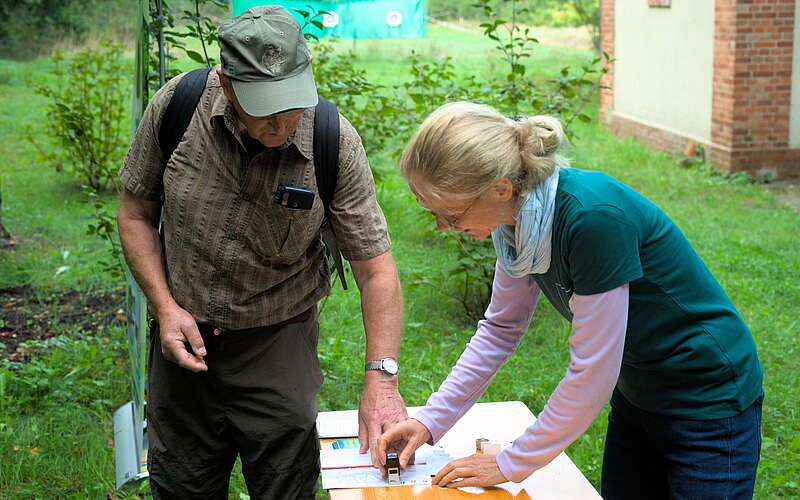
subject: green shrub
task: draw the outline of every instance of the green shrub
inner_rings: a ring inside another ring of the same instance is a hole
[[[312,67],[319,94],[334,102],[341,113],[349,119],[361,136],[368,157],[385,150],[388,141],[397,134],[397,119],[400,111],[396,108],[392,90],[382,85],[373,83],[366,75],[366,71],[357,67],[356,55],[352,52],[336,52],[332,44],[326,41],[314,41],[311,46],[314,53],[314,63]],[[377,181],[381,178],[381,173],[373,169],[373,175]]]
[[[55,64],[52,74],[55,78],[53,83],[34,86],[34,92],[49,99],[46,110],[48,120],[38,129],[28,129],[28,138],[39,151],[44,164],[57,170],[77,177],[81,184],[86,184],[97,190],[107,189],[116,186],[118,170],[124,156],[128,140],[126,128],[126,100],[128,93],[125,89],[130,76],[129,70],[122,63],[122,45],[103,43],[99,49],[87,49],[69,58],[57,52],[51,59]]]
[[[464,99],[491,105],[509,116],[542,114],[554,116],[560,119],[568,136],[575,137],[571,125],[577,120],[589,123],[591,119],[584,109],[596,94],[599,84],[598,76],[607,71],[612,59],[607,55],[589,60],[576,71],[569,67],[564,67],[556,78],[540,83],[531,77],[525,64],[537,42],[528,29],[519,25],[517,19],[524,18],[531,12],[514,0],[508,2],[515,14],[511,21],[501,19],[491,0],[479,0],[474,5],[482,10],[484,21],[481,25],[485,35],[496,43],[498,59],[504,62],[504,74],[480,84],[473,75],[460,79],[455,73],[449,59],[430,62],[417,61],[412,55],[411,80],[402,85],[407,97],[401,117],[413,124],[419,123],[438,106],[452,100]],[[458,251],[458,261],[451,268],[442,270],[438,275],[426,276],[416,273],[411,278],[411,287],[428,286],[459,303],[469,319],[481,318],[490,301],[496,255],[489,239],[478,241],[459,233],[449,231],[440,236],[445,245]]]

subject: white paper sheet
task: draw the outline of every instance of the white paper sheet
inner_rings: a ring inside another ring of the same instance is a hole
[[[320,452],[322,471],[323,489],[380,487],[415,485],[429,485],[431,481],[431,476],[436,474],[444,464],[452,460],[451,456],[442,448],[423,445],[415,454],[417,464],[408,466],[400,472],[400,481],[396,483],[389,483],[387,479],[382,478],[379,470],[372,467],[369,454],[359,454],[357,450],[350,449],[330,450],[324,450]]]
[[[358,436],[358,423],[357,410],[347,410],[345,411],[335,411],[319,413],[317,419],[317,430],[320,438],[331,438],[354,437]]]
[[[344,411],[336,411],[322,412],[318,414],[316,425],[318,433],[320,438],[333,438],[358,437],[358,414],[357,410],[346,410]],[[413,418],[417,410],[421,407],[407,407],[409,418]]]

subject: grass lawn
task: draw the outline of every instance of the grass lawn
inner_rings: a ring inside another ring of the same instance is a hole
[[[766,374],[762,456],[755,498],[797,498],[800,494],[800,419],[798,415],[798,322],[796,313],[800,299],[799,213],[781,204],[760,185],[730,183],[701,171],[681,169],[670,155],[654,152],[635,140],[616,138],[598,123],[575,123],[573,166],[601,170],[621,179],[655,201],[679,224],[741,312],[754,333]],[[126,371],[127,349],[122,328],[109,326],[105,335],[84,336],[76,329],[46,342],[48,346],[26,364],[0,362],[0,498],[103,498],[113,493],[114,464],[111,413],[130,398]],[[105,252],[102,242],[84,234],[90,211],[76,182],[37,165],[37,152],[25,140],[26,128],[46,125],[43,99],[33,94],[27,80],[45,79],[49,61],[39,60],[28,63],[4,62],[0,81],[0,138],[5,160],[0,166],[5,224],[22,244],[10,251],[0,251],[0,289],[26,283],[42,295],[68,289],[105,290],[119,285],[101,272],[96,262]],[[408,405],[421,405],[444,378],[474,330],[474,324],[463,317],[456,304],[429,288],[406,291],[406,320],[402,356],[401,390]],[[502,369],[481,401],[521,400],[538,414],[569,363],[568,343],[569,326],[544,299],[518,351]],[[322,410],[355,409],[361,389],[363,340],[358,293],[337,288],[323,304],[319,353],[327,377],[319,399]],[[409,66],[406,57],[413,48],[423,57],[451,56],[458,71],[488,78],[494,71],[491,43],[478,35],[433,26],[426,40],[338,42],[343,48],[353,48],[372,80],[388,84],[404,79]],[[371,162],[385,174],[377,191],[387,217],[402,281],[407,285],[411,272],[434,273],[455,261],[456,256],[429,236],[430,224],[396,173],[396,164],[380,153]],[[567,453],[592,483],[598,486],[606,417],[605,411]],[[542,76],[553,76],[563,65],[579,63],[590,54],[576,49],[543,46],[536,48],[529,67]],[[231,499],[247,492],[238,473],[231,484]]]

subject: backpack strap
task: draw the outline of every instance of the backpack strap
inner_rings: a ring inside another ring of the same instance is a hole
[[[341,281],[343,289],[348,290],[341,256],[330,219],[332,214],[330,206],[336,189],[339,171],[339,115],[335,104],[321,97],[315,109],[313,144],[313,150],[315,174],[320,198],[324,205],[325,215],[321,231],[322,238],[329,256],[333,261],[337,273]]]
[[[205,89],[210,68],[199,68],[184,75],[176,86],[172,96],[162,117],[162,121],[158,132],[159,144],[161,148],[164,168],[180,142],[189,124],[199,101]],[[162,247],[162,253],[166,250],[163,227],[164,198],[162,193],[162,206],[159,218],[158,232]]]
[[[320,197],[324,205],[326,218],[330,217],[331,213],[330,207],[336,188],[339,170],[339,116],[336,106],[332,102],[320,97],[315,110],[314,126],[313,147],[315,174]]]
[[[205,88],[209,73],[212,68],[199,68],[188,73],[179,81],[164,113],[159,131],[159,142],[164,160],[165,166],[180,142],[187,128]]]

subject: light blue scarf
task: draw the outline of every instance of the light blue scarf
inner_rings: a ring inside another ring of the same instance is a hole
[[[556,167],[555,172],[526,195],[515,216],[517,226],[501,225],[491,233],[498,260],[504,270],[512,277],[519,278],[529,274],[545,274],[549,268],[551,260],[551,244],[555,199],[558,183],[560,167]]]

